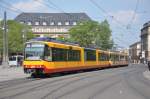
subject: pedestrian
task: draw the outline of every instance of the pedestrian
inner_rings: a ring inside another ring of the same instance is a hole
[[[148,68],[150,72],[150,60],[148,60],[147,62],[148,64]]]

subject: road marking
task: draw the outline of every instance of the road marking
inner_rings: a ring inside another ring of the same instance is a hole
[[[119,92],[121,95],[123,93],[121,89]]]
[[[146,72],[143,72],[144,77],[150,80],[150,72],[148,71],[144,71]]]

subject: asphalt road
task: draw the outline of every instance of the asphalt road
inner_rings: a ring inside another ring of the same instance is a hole
[[[147,70],[147,66],[141,65],[131,65],[127,67],[116,68],[87,72],[74,74],[62,76],[46,78],[44,79],[38,79],[24,78],[16,80],[12,80],[3,82],[0,83],[0,99],[150,99],[150,80],[146,79],[143,75],[143,72]]]

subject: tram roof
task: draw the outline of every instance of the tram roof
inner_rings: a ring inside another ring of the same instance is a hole
[[[29,41],[37,41],[50,42],[58,43],[71,45],[75,46],[79,46],[79,44],[75,43],[66,42],[58,40],[55,39],[57,38],[44,37],[36,37],[38,38],[34,38]]]
[[[32,41],[30,42],[35,41],[39,41],[48,42],[52,42],[57,43],[70,45],[75,46],[79,46],[80,48],[79,44],[75,43],[66,42],[58,40],[55,39],[57,38],[43,37],[37,37],[32,39],[28,42]],[[98,49],[99,51],[110,52],[108,53],[119,54],[124,54],[126,53],[121,53],[114,51],[106,51]],[[95,50],[98,48],[92,47],[90,48],[84,47],[85,50]]]

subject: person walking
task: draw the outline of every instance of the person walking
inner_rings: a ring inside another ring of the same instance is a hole
[[[147,62],[148,64],[148,68],[150,72],[150,60],[148,60]]]

